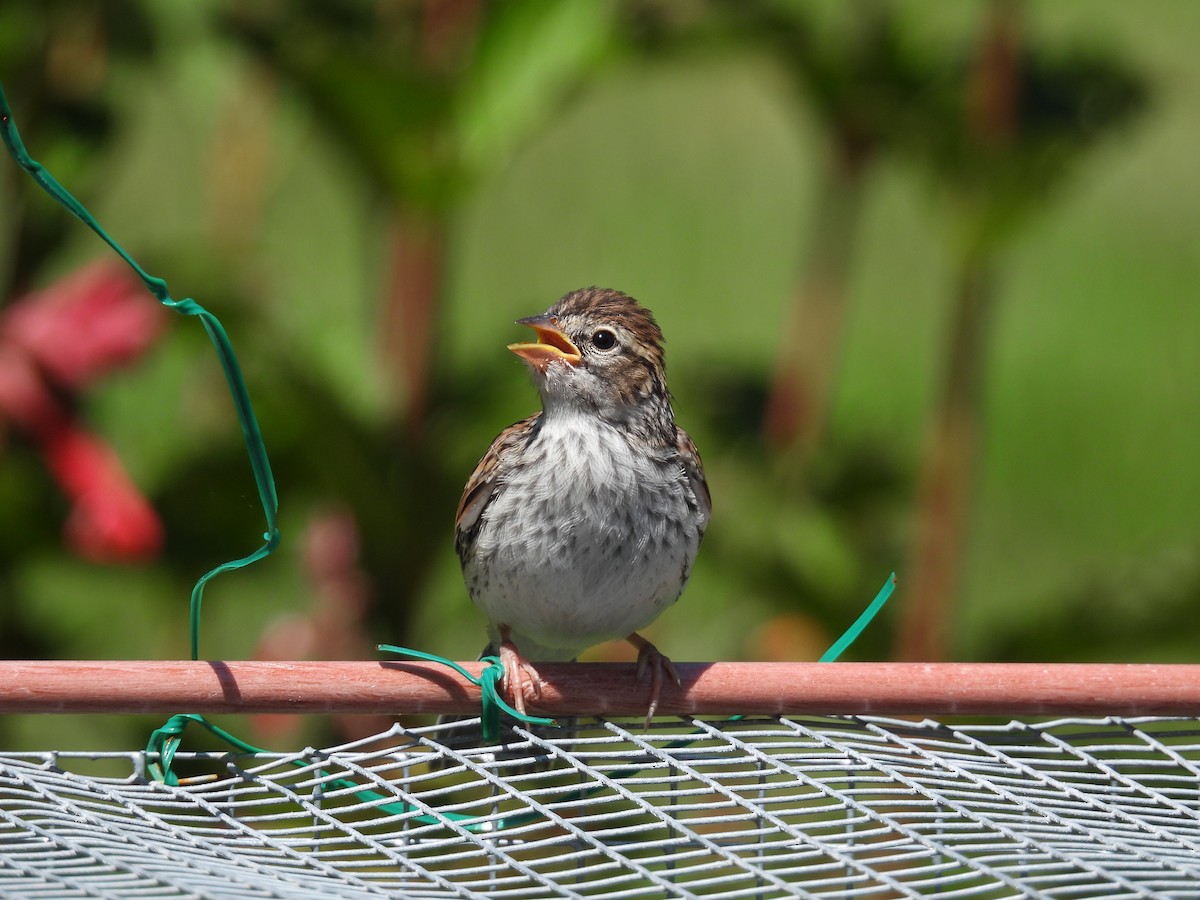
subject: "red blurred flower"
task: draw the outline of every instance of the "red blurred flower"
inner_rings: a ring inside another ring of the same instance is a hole
[[[81,556],[98,561],[131,561],[154,556],[160,551],[163,540],[162,528],[156,513],[128,478],[115,453],[103,440],[77,427],[66,427],[56,432],[43,446],[48,466],[73,503],[64,531],[67,544]]]
[[[18,345],[59,387],[77,392],[108,372],[138,359],[162,332],[166,314],[126,266],[108,261],[92,263],[45,289],[17,300],[0,315],[0,338]]]
[[[25,295],[0,312],[0,426],[7,420],[41,448],[51,472],[73,505],[63,531],[68,546],[81,556],[98,561],[132,561],[157,555],[163,544],[162,528],[157,515],[130,480],[115,453],[101,438],[88,432],[72,411],[73,396],[108,372],[141,356],[162,331],[166,315],[162,307],[149,299],[139,281],[124,267],[110,262],[93,263],[41,291]]]

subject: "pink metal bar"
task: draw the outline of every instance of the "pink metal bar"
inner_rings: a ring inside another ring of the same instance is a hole
[[[677,663],[684,687],[664,686],[658,714],[709,714],[1044,715],[1200,715],[1200,665],[1106,664],[877,663],[715,663]],[[381,714],[471,712],[479,710],[479,690],[452,670],[433,663],[393,661],[317,662],[193,661],[0,661],[0,713],[364,713]],[[554,716],[574,714],[644,715],[648,702],[648,686],[638,684],[632,664],[540,664],[546,690],[529,711]],[[477,674],[482,665],[471,661],[463,666]]]

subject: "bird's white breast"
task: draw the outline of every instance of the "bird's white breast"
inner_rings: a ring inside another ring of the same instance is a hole
[[[497,494],[486,507],[466,575],[473,599],[494,625],[507,625],[523,654],[532,659],[569,659],[593,644],[625,636],[654,620],[681,593],[700,541],[695,501],[681,463],[673,454],[634,452],[625,433],[592,418],[567,413],[547,418],[528,447],[522,464],[503,473]]]

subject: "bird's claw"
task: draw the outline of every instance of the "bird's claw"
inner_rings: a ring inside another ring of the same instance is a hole
[[[639,684],[644,683],[648,674],[650,678],[650,701],[644,724],[648,729],[658,707],[664,678],[668,678],[678,687],[682,687],[682,681],[677,669],[670,659],[659,651],[652,643],[635,632],[626,639],[638,649],[637,672],[637,680]]]
[[[523,715],[527,714],[526,701],[541,698],[543,681],[534,668],[522,656],[514,643],[506,638],[500,644],[499,649],[505,684],[515,709]]]

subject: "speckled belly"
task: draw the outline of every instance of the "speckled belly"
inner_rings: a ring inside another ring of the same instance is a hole
[[[486,510],[472,560],[464,573],[473,599],[493,625],[508,625],[519,649],[530,659],[570,658],[596,643],[624,636],[650,623],[679,596],[700,541],[682,469],[657,462],[622,460],[622,447],[591,439],[550,434],[538,449],[568,463],[552,468],[541,467],[539,476],[513,472]]]

